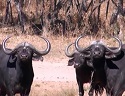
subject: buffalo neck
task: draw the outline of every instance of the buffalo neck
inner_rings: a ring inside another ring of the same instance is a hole
[[[29,59],[26,61],[22,61],[18,59],[16,64],[16,68],[18,68],[18,72],[25,73],[23,74],[27,76],[30,74],[28,73],[33,73],[32,63],[32,59],[33,58]],[[25,77],[26,76],[24,76],[24,77]]]
[[[20,80],[21,81],[20,85],[23,86],[25,86],[26,87],[31,85],[32,83],[32,79],[33,81],[34,74],[32,66],[32,59],[30,59],[26,61],[25,62],[18,59],[17,58],[16,66],[16,70],[17,74],[21,74],[20,75],[16,75],[16,80],[17,78],[16,82],[17,81],[16,83],[18,84]]]
[[[102,58],[93,58],[93,64],[95,69],[104,69],[105,61],[105,57],[100,57]]]

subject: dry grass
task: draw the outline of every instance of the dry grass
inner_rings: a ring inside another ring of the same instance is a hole
[[[30,91],[30,96],[77,96],[78,94],[78,90],[76,86],[77,86],[76,83],[72,82],[53,82],[45,81],[47,82],[40,81],[42,82],[38,81],[37,82],[35,81],[32,86],[31,93]],[[21,96],[18,94],[16,94],[16,96]]]
[[[76,82],[67,82],[69,81],[63,82],[54,82],[44,81],[46,82],[40,81],[42,82],[38,81],[37,82],[35,81],[32,86],[32,90],[31,91],[30,96],[78,96],[78,88]],[[89,86],[89,84],[85,84],[84,88],[85,94],[85,96],[88,96]]]
[[[79,90],[75,89],[78,87],[76,87],[77,85],[73,82],[48,82],[50,81],[46,82],[42,82],[41,80],[41,82],[37,81],[39,82],[34,82],[34,84],[33,84],[30,96],[77,96],[77,91]]]
[[[65,49],[69,44],[74,42],[75,41],[77,37],[70,37],[66,38],[68,37],[59,36],[55,36],[48,34],[45,36],[46,35],[41,35],[46,38],[50,41],[51,45],[51,52],[50,50],[49,55],[44,56],[48,58],[50,58],[57,59],[57,62],[59,59],[63,59],[66,58],[65,53]],[[31,35],[26,35],[28,34],[22,35],[14,35],[14,34],[12,35],[12,33],[5,33],[1,32],[0,35],[0,43],[2,43],[2,40],[6,38],[7,36],[13,36],[8,40],[7,45],[7,47],[12,48],[12,49],[18,44],[22,42],[27,42],[33,45],[38,49],[40,50],[44,50],[46,48],[46,44],[45,41],[44,41],[39,37],[41,36]],[[92,41],[96,40],[100,40],[104,42],[104,44],[106,44],[108,46],[117,46],[117,42],[114,42],[116,41],[112,38],[105,38],[99,37],[87,36],[83,38],[82,38],[80,42],[80,44],[82,47],[89,46],[92,42]],[[74,46],[70,47],[75,50]]]

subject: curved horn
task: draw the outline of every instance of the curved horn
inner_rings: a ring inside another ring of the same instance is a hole
[[[119,47],[115,49],[111,49],[111,48],[105,46],[108,51],[113,53],[116,54],[120,52],[122,47],[122,41],[117,37],[112,37],[114,38],[118,41],[119,45]]]
[[[104,45],[106,49],[110,52],[115,53],[113,54],[117,54],[121,51],[122,45],[122,44],[121,40],[117,37],[112,37],[117,40],[119,44],[119,47],[115,49],[110,48]],[[78,44],[80,39],[84,36],[81,36],[77,38],[75,42],[75,46],[78,51],[80,52],[84,52],[89,50],[91,46],[91,45],[88,47],[84,48],[80,48]]]
[[[6,54],[10,55],[16,52],[16,48],[17,50],[20,46],[24,46],[24,44],[25,42],[18,44],[13,50],[11,49],[6,48],[6,43],[8,39],[12,37],[13,36],[9,36],[7,37],[3,40],[2,45],[3,49]]]
[[[74,56],[74,52],[70,54],[68,50],[69,49],[71,45],[75,44],[76,43],[72,43],[68,45],[65,50],[65,54],[67,57],[71,57],[70,58]]]
[[[80,48],[79,44],[78,44],[80,39],[86,36],[84,35],[82,35],[78,37],[75,42],[75,46],[77,51],[80,52],[84,52],[90,49],[91,45],[85,48]]]
[[[51,48],[51,45],[49,41],[43,37],[40,38],[44,39],[47,44],[47,47],[44,51],[40,51],[35,48],[33,48],[34,52],[35,53],[39,55],[44,55],[48,54]]]
[[[4,53],[9,55],[15,52],[16,50],[15,49],[13,50],[6,48],[6,43],[8,39],[12,37],[13,36],[9,36],[5,38],[2,43],[3,51],[6,52]]]

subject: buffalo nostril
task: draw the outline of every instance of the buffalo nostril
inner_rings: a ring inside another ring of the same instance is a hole
[[[92,54],[96,55],[100,55],[102,53],[98,52],[95,52]]]
[[[98,52],[94,52],[94,55],[98,54],[96,53]]]

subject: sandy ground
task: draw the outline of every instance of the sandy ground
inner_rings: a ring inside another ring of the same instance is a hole
[[[44,60],[43,62],[39,61],[33,61],[34,75],[35,75],[34,77],[34,81],[32,87],[30,96],[78,96],[78,91],[75,75],[75,68],[74,70],[73,66],[67,66],[68,59],[62,59],[64,60],[56,61],[56,62]],[[89,84],[88,86],[87,84],[86,89],[88,89]],[[70,92],[66,94],[65,91],[66,91]],[[85,93],[86,95],[84,96],[87,96],[87,92]],[[73,94],[70,94],[71,93]]]
[[[44,60],[43,62],[39,61],[33,61],[34,74],[35,76],[34,75],[34,80],[31,91],[30,96],[78,96],[78,87],[76,81],[75,74],[75,70],[73,66],[67,66],[68,59],[63,59],[59,61],[55,61],[55,63],[53,60],[51,61]],[[87,84],[84,86],[85,92],[85,96],[88,96],[89,84]]]
[[[69,60],[64,60],[57,62],[48,61],[48,62],[44,60],[43,62],[39,61],[34,61],[33,64],[34,71],[35,75],[34,80],[50,81],[73,81],[77,80],[75,78],[75,71],[73,67],[74,66],[67,66],[67,61]]]
[[[44,60],[43,62],[39,61],[33,61],[34,75],[34,80],[32,88],[31,95],[34,96],[35,93],[35,96],[49,96],[49,94],[51,94],[56,91],[56,94],[60,94],[58,92],[62,91],[63,90],[73,89],[73,91],[77,90],[77,88],[75,87],[77,87],[75,75],[75,71],[73,67],[67,66],[67,61],[69,60],[66,59],[62,60],[61,60],[57,62],[50,61]],[[40,91],[43,90],[45,91]],[[73,96],[75,96],[74,94]]]

